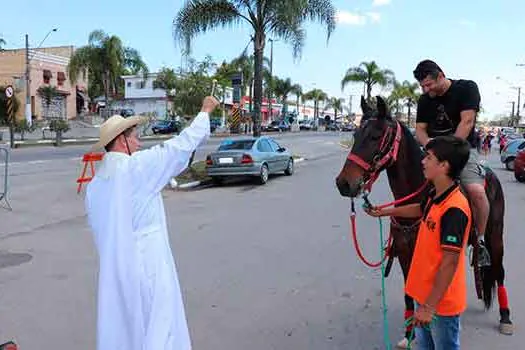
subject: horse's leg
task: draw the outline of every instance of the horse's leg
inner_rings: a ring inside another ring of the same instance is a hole
[[[502,334],[511,335],[513,334],[513,325],[510,318],[510,311],[507,291],[504,282],[505,276],[505,272],[503,264],[503,241],[501,235],[495,234],[491,239],[491,246],[493,250],[491,255],[492,263],[492,272],[497,283],[497,291],[499,308],[500,318],[500,322],[499,329]]]
[[[410,251],[408,246],[398,248],[398,259],[403,273],[404,281],[404,285],[406,285],[410,265],[411,257]],[[407,320],[413,316],[414,312],[414,300],[409,296],[406,293],[404,297],[405,305],[404,320],[407,324]],[[405,333],[403,339],[400,340],[397,345],[397,348],[404,349],[408,349],[408,344],[412,331],[413,327],[411,323],[405,326]],[[402,242],[406,243],[406,239],[407,238],[403,237]]]
[[[513,326],[510,317],[510,311],[507,291],[504,283],[505,275],[503,264],[504,247],[503,240],[504,216],[504,199],[501,185],[495,176],[488,191],[491,196],[491,209],[489,219],[485,236],[489,242],[488,248],[491,260],[491,266],[482,268],[483,284],[483,297],[487,310],[491,305],[493,289],[497,281],[497,289],[500,318],[500,322],[499,329],[501,333],[509,335],[513,334]]]

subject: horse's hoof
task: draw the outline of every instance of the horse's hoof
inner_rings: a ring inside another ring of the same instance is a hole
[[[506,335],[513,335],[514,328],[512,323],[500,323],[499,328],[500,333]]]
[[[409,342],[407,338],[405,337],[397,343],[396,348],[399,349],[408,349]]]

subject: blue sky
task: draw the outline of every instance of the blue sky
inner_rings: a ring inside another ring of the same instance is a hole
[[[341,79],[347,69],[364,61],[375,60],[381,67],[393,70],[399,80],[413,80],[411,72],[420,59],[429,58],[436,60],[451,78],[471,78],[478,83],[487,116],[510,112],[509,101],[517,99],[517,91],[510,89],[509,83],[525,87],[525,67],[516,67],[516,63],[525,63],[524,46],[520,34],[525,32],[525,3],[518,0],[483,0],[473,1],[443,0],[438,3],[430,0],[333,0],[339,12],[337,29],[328,43],[324,29],[316,24],[307,24],[307,40],[300,60],[293,61],[291,46],[283,42],[274,42],[274,74],[283,77],[289,77],[306,89],[321,88],[333,96],[346,98],[353,93],[353,108],[355,112],[362,89],[361,85],[349,86],[342,92],[340,88]],[[4,3],[0,32],[7,42],[7,48],[23,47],[25,34],[29,33],[31,45],[37,46],[51,28],[59,28],[45,41],[45,46],[64,45],[82,46],[86,44],[89,32],[94,29],[102,29],[108,33],[120,36],[125,44],[139,50],[153,72],[165,65],[175,67],[180,65],[180,48],[175,45],[172,35],[172,22],[183,0],[151,0],[143,3],[120,0],[92,0],[88,2],[65,0],[18,0]],[[216,61],[228,60],[238,55],[248,43],[250,30],[247,26],[220,29],[197,38],[193,46],[193,56],[199,60],[209,53]],[[268,44],[266,54],[270,54]]]

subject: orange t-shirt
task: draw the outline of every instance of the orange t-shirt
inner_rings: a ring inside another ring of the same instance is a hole
[[[440,266],[444,250],[453,250],[461,252],[457,268],[451,283],[436,308],[436,314],[443,316],[452,316],[460,314],[466,309],[467,299],[465,252],[471,225],[471,213],[468,201],[456,183],[439,197],[429,199],[424,212],[423,220],[420,226],[415,249],[406,284],[405,292],[420,304],[425,303],[433,287],[436,274]]]

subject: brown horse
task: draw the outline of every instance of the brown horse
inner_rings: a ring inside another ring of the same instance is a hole
[[[371,188],[373,182],[380,172],[386,169],[389,185],[396,200],[417,192],[425,183],[421,162],[423,158],[421,147],[404,124],[392,118],[383,99],[378,96],[376,106],[371,106],[361,97],[361,106],[363,113],[361,125],[355,132],[354,143],[342,170],[336,179],[337,188],[342,196],[354,198]],[[487,311],[491,306],[497,281],[500,318],[500,332],[504,334],[512,334],[513,330],[504,282],[503,249],[504,197],[501,185],[496,174],[484,166],[487,195],[491,204],[489,218],[484,238],[490,255],[491,266],[478,267],[477,258],[477,240],[472,233],[468,243],[473,245],[473,265],[478,298],[483,300]],[[406,281],[417,237],[420,220],[391,218],[390,230],[393,240],[389,255],[385,277],[389,275],[393,257],[397,257]],[[414,314],[414,300],[405,294],[405,320]],[[425,190],[399,205],[421,202],[428,192]],[[411,331],[411,325],[405,329],[405,338],[400,341],[397,347],[405,347]]]

